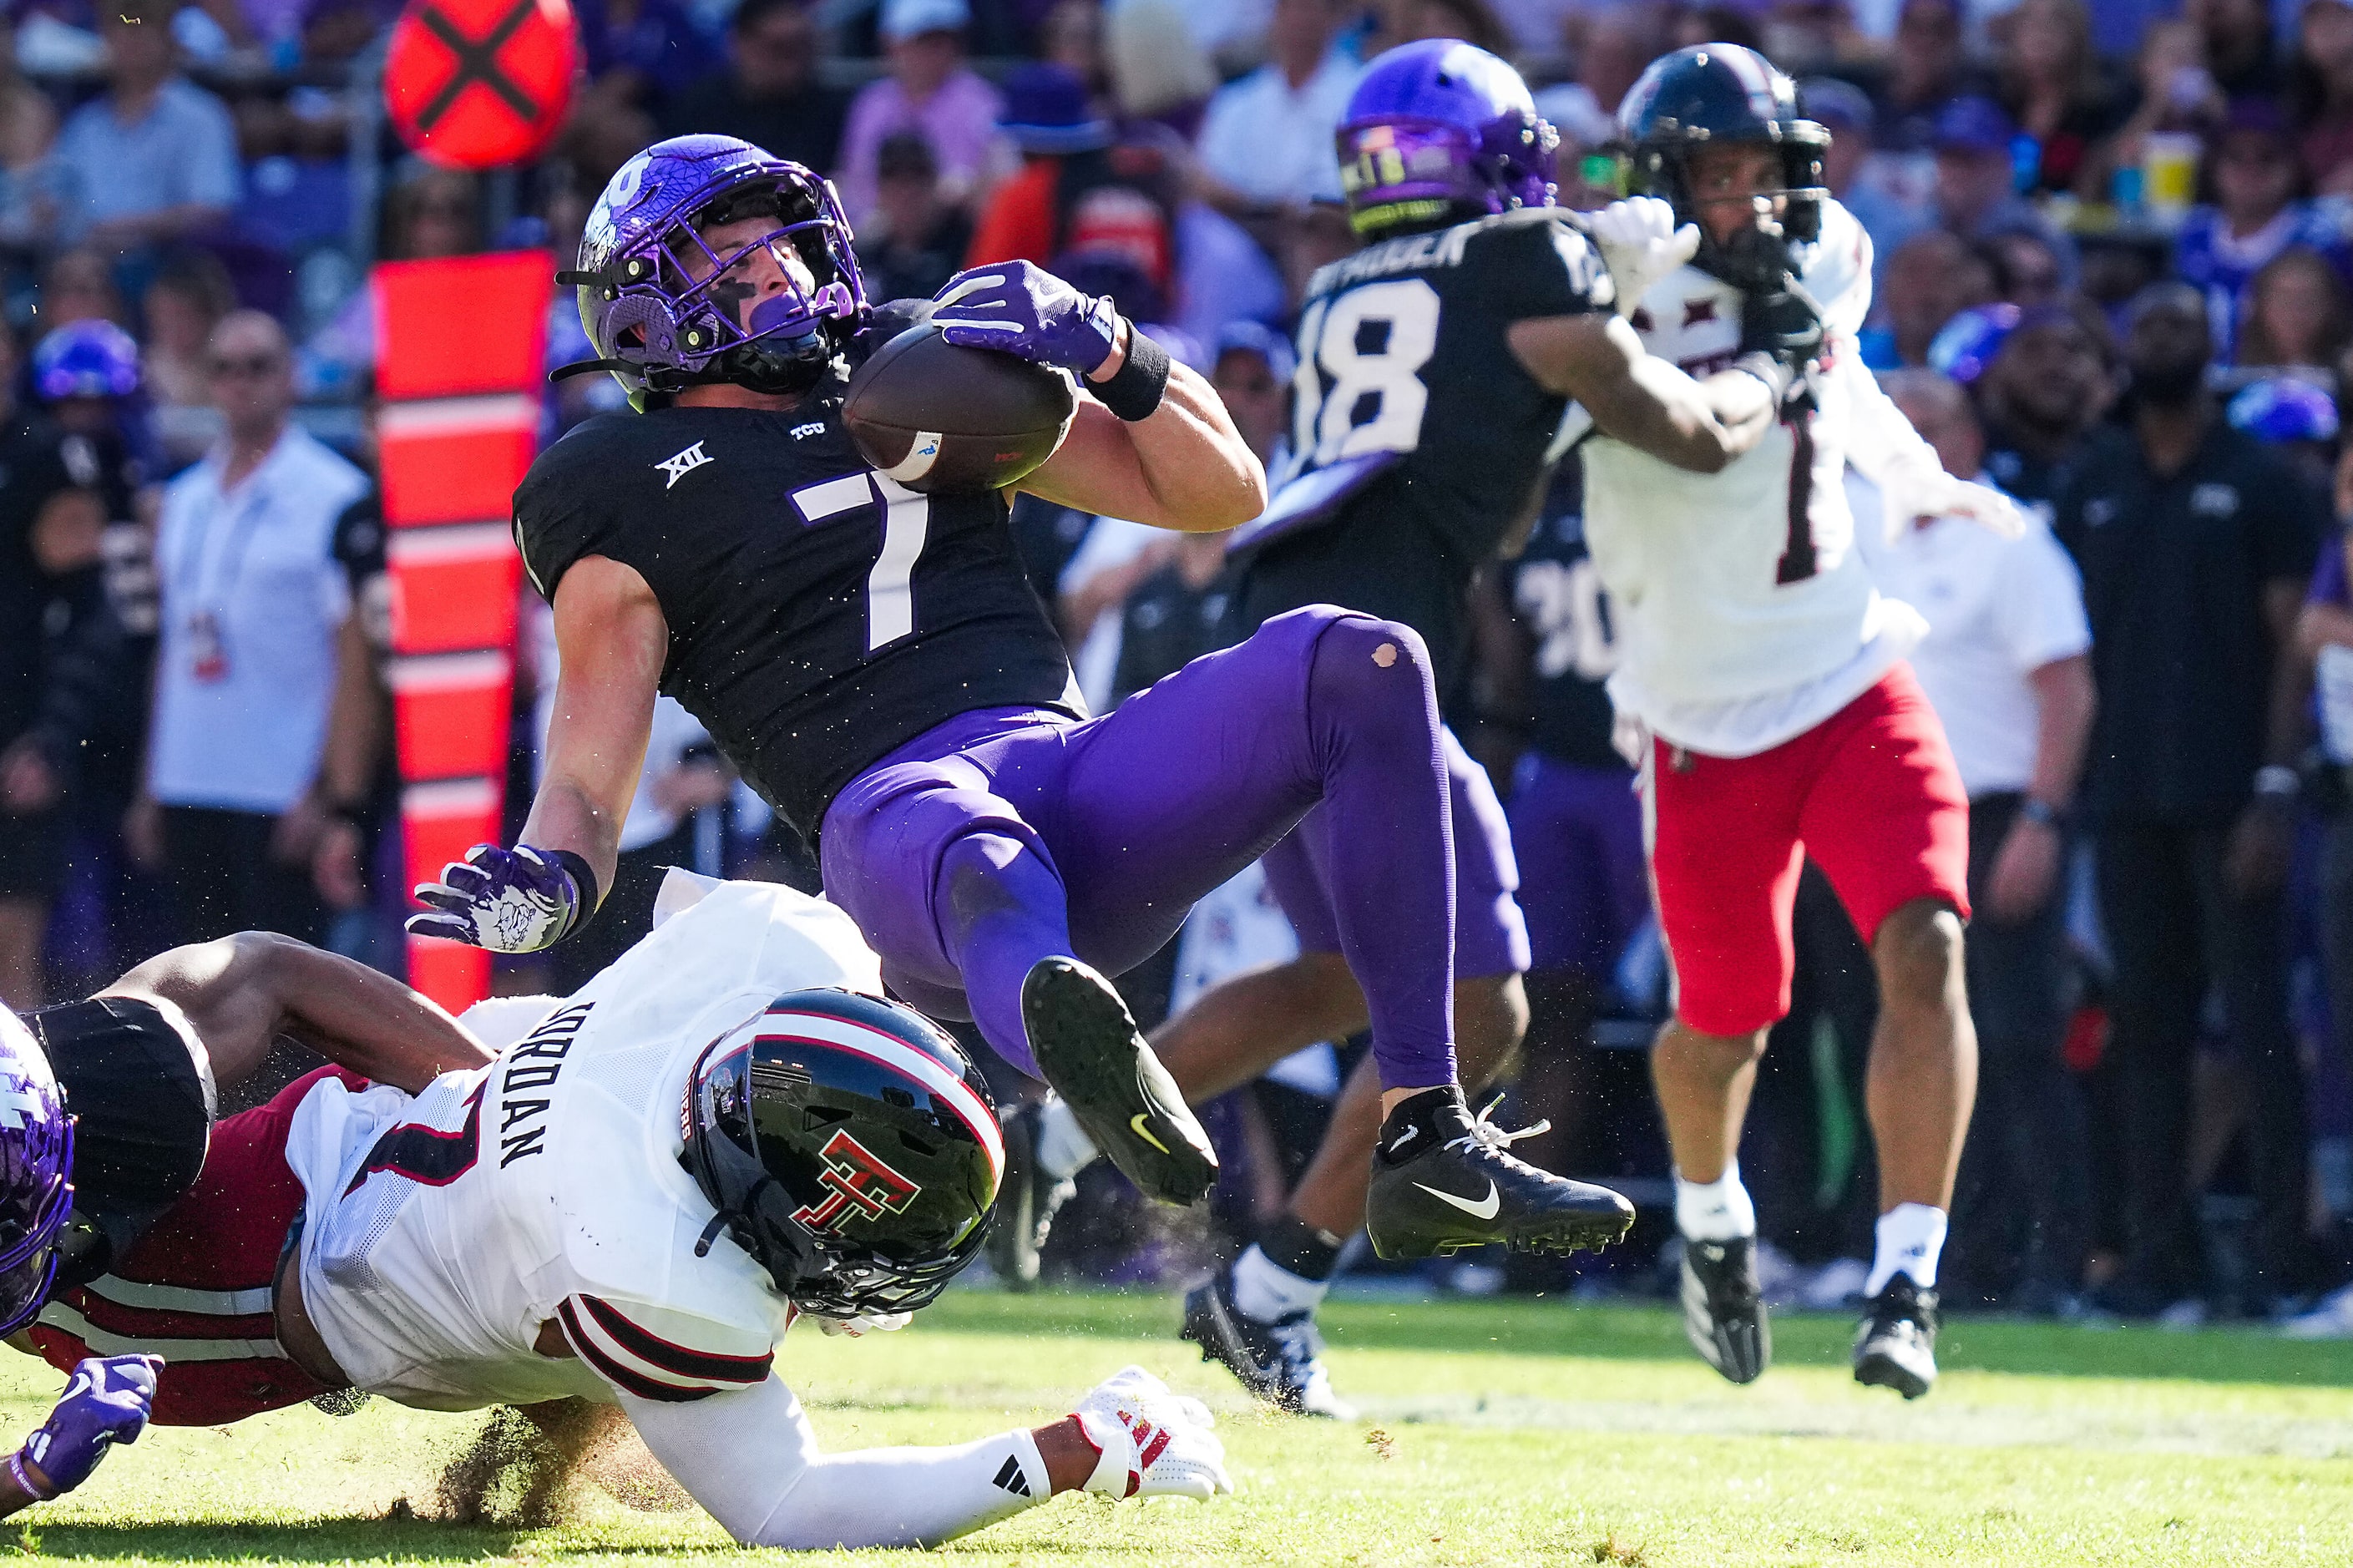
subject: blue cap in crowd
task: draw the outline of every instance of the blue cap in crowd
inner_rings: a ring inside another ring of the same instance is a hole
[[[2226,411],[2229,424],[2235,428],[2267,443],[2334,442],[2339,431],[2339,416],[2333,399],[2322,389],[2300,379],[2282,376],[2257,381],[2247,385],[2231,399]]]
[[[78,397],[127,397],[140,385],[140,353],[137,344],[121,328],[101,319],[68,322],[44,336],[32,355],[34,388],[46,403]]]
[[[1093,114],[1084,81],[1073,69],[1060,64],[1042,63],[1022,67],[1008,76],[1002,88],[1005,106],[998,122],[1023,153],[1044,155],[1076,153],[1103,148],[1113,142],[1114,132],[1111,121]]]
[[[1228,353],[1245,352],[1256,353],[1265,362],[1276,383],[1289,382],[1295,369],[1295,356],[1290,339],[1255,321],[1244,319],[1230,322],[1219,331],[1215,346],[1215,360],[1221,360]]]
[[[1982,96],[1963,96],[1949,101],[1936,116],[1930,140],[1935,150],[1981,153],[2008,152],[2016,133],[2013,121],[1997,102]]]
[[[2058,323],[2078,325],[2076,317],[2063,305],[2043,304],[2024,308],[2005,301],[1965,310],[1955,316],[1932,338],[1927,355],[1928,366],[1965,387],[1976,381],[1989,370],[2010,338],[2021,331]]]
[[[883,0],[878,30],[885,42],[897,43],[931,32],[961,31],[970,24],[971,15],[967,0]]]
[[[1867,94],[1852,84],[1834,78],[1814,77],[1799,83],[1799,102],[1806,116],[1836,132],[1848,132],[1868,138],[1875,129],[1876,114]]]

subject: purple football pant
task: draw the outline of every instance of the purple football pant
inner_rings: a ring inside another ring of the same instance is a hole
[[[949,720],[884,757],[845,787],[824,816],[820,859],[828,896],[850,914],[881,957],[885,982],[912,1005],[944,1017],[970,1017],[1006,1059],[1035,1075],[1019,1008],[1022,982],[1040,958],[1067,954],[1116,975],[1158,951],[1200,898],[1262,855],[1320,802],[1333,845],[1331,880],[1341,949],[1366,990],[1384,1087],[1414,1089],[1454,1081],[1451,1014],[1454,899],[1447,773],[1426,647],[1409,627],[1316,605],[1269,620],[1244,644],[1201,658],[1103,717],[1083,722],[1027,710],[988,709]]]
[[[1523,871],[1522,898],[1533,946],[1534,967],[1542,970],[1569,968],[1607,980],[1629,942],[1651,912],[1651,900],[1640,804],[1630,769],[1582,766],[1529,750],[1517,764],[1507,817]]]
[[[1484,768],[1470,757],[1449,728],[1440,731],[1447,767],[1456,885],[1454,973],[1458,979],[1525,973],[1530,963],[1529,931],[1514,894],[1520,882],[1509,822]],[[1269,851],[1262,861],[1268,884],[1293,926],[1303,952],[1335,952],[1343,950],[1331,881],[1332,837],[1326,811],[1312,809],[1294,832]]]

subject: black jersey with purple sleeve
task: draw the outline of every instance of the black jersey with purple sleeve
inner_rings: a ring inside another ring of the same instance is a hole
[[[696,716],[754,788],[801,834],[813,838],[831,797],[870,763],[945,719],[978,709],[1017,705],[1083,715],[1063,647],[1021,566],[1001,493],[921,496],[876,473],[858,456],[840,417],[841,380],[832,377],[793,411],[689,406],[596,416],[543,452],[515,495],[514,533],[533,584],[553,600],[565,574],[584,556],[604,556],[634,568],[650,586],[667,622],[670,642],[659,687]]]
[[[1375,244],[1314,274],[1301,316],[1292,398],[1292,454],[1266,515],[1237,539],[1248,566],[1237,601],[1240,632],[1298,605],[1324,601],[1406,622],[1430,643],[1442,696],[1468,661],[1467,588],[1474,573],[1528,517],[1545,475],[1547,450],[1566,412],[1566,399],[1539,384],[1514,354],[1508,331],[1518,321],[1581,313],[1609,305],[1611,285],[1596,252],[1559,212],[1526,210]]]

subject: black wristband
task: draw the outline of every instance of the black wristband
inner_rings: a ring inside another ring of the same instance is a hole
[[[2051,828],[2056,831],[2064,831],[2065,816],[2063,811],[2039,797],[2028,795],[2022,797],[2017,814],[2020,819]]]
[[[572,877],[580,898],[579,912],[573,925],[564,934],[567,934],[586,925],[600,905],[601,894],[596,878],[586,859],[575,852],[557,849],[542,852]]]
[[[1122,421],[1134,423],[1149,417],[1161,405],[1171,370],[1171,360],[1166,350],[1130,322],[1128,353],[1119,371],[1103,383],[1087,382],[1087,389]]]

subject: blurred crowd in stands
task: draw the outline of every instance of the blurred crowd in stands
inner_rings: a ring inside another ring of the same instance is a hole
[[[1947,1310],[2278,1317],[2310,1333],[2353,1327],[2353,618],[2341,524],[2353,510],[2338,406],[2353,349],[2353,0],[576,0],[586,75],[561,141],[535,165],[480,176],[421,163],[384,128],[378,85],[391,0],[14,0],[0,39],[0,994],[19,1008],[84,991],[168,942],[269,926],[400,968],[401,858],[385,689],[385,547],[370,473],[371,263],[539,245],[568,254],[598,190],[638,149],[666,134],[727,132],[832,174],[856,226],[871,297],[929,295],[963,265],[1025,256],[1102,293],[1213,378],[1271,471],[1283,460],[1293,305],[1314,268],[1350,250],[1331,138],[1361,64],[1397,42],[1460,36],[1515,59],[1560,134],[1563,205],[1611,199],[1613,110],[1657,53],[1715,38],[1764,48],[1835,134],[1827,178],[1874,242],[1877,297],[1861,347],[1957,472],[1990,475],[2047,524],[2011,562],[1923,542],[1886,563],[1945,637],[1956,743],[1979,809],[1972,973],[1985,1064],[1946,1288]],[[1581,548],[1574,459],[1553,484],[1526,556],[1481,585],[1481,667],[1446,703],[1511,800],[1539,961],[1518,1107],[1554,1121],[1538,1159],[1659,1199],[1666,1173],[1641,1052],[1666,1003],[1628,773],[1609,745],[1609,620]],[[1838,907],[1810,879],[1801,898],[1799,1004],[1767,1059],[1743,1173],[1769,1187],[1768,1293],[1828,1305],[1861,1283],[1874,1191],[1860,1107],[1872,969]],[[1014,526],[1099,710],[1219,642],[1221,546],[1023,501]],[[692,720],[665,703],[612,901],[586,936],[501,984],[565,990],[642,931],[661,866],[815,882],[809,854],[724,772]],[[1243,1234],[1312,1146],[1344,1041],[1220,1102],[1222,1235]],[[1127,985],[1146,1025],[1222,972],[1285,956],[1282,917],[1245,878]],[[1049,1263],[1107,1279],[1185,1268],[1205,1243],[1102,1178],[1056,1234]],[[1605,1267],[1449,1265],[1429,1278],[1457,1289],[1644,1289],[1653,1283],[1641,1247]],[[526,607],[510,803],[525,803],[554,644],[537,603]],[[600,376],[548,393],[548,437],[620,399]],[[550,364],[588,356],[562,295],[550,309]]]

